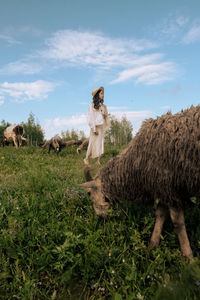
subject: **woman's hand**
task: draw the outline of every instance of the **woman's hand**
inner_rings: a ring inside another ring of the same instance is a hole
[[[104,120],[106,120],[107,116],[108,115],[104,113],[103,116]]]

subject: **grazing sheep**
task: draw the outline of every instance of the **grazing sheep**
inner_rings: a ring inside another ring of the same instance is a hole
[[[42,148],[46,148],[49,147],[48,152],[49,154],[51,149],[54,149],[56,153],[58,153],[63,149],[61,148],[68,147],[74,145],[78,145],[82,142],[76,140],[62,141],[62,139],[57,135],[51,138],[51,139],[46,141],[42,146]]]
[[[62,140],[58,135],[55,136],[51,138],[52,139],[46,141],[42,146],[42,148],[47,148],[48,146],[48,153],[50,153],[51,149],[55,150],[56,153],[59,153],[64,146],[65,148],[65,144]]]
[[[26,141],[26,140],[23,136],[23,127],[20,125],[13,124],[15,125],[11,125],[6,128],[3,133],[3,143],[2,141],[3,146],[10,144],[8,143],[13,143],[16,148],[20,147],[22,146],[22,142],[23,140]]]
[[[131,201],[135,203],[153,204],[155,199],[160,199],[156,209],[156,217],[154,229],[151,237],[149,247],[154,249],[159,245],[160,237],[167,210],[169,210],[170,216],[179,240],[180,246],[183,256],[190,260],[193,258],[192,252],[186,231],[183,211],[182,206],[191,202],[189,197],[196,197],[199,202],[200,190],[200,105],[191,107],[173,115],[169,112],[162,116],[155,119],[150,118],[143,123],[140,129],[127,148],[120,155],[113,158],[103,167],[99,171],[92,181],[88,169],[85,169],[86,179],[90,181],[80,185],[88,191],[96,214],[106,218],[108,209],[114,202]]]
[[[77,149],[78,150],[76,150],[79,155],[82,150],[87,150],[87,149],[89,143],[89,139],[85,139],[80,145]]]
[[[68,140],[70,141],[66,141],[65,144],[66,146],[79,145],[83,142],[80,140]]]

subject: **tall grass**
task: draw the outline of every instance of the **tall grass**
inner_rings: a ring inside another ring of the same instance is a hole
[[[200,299],[200,260],[196,258],[192,265],[187,265],[180,253],[178,241],[169,218],[166,222],[159,248],[150,252],[147,247],[154,224],[154,207],[124,206],[117,207],[110,214],[109,218],[105,221],[94,215],[91,203],[86,193],[77,186],[84,181],[83,172],[84,167],[83,160],[85,152],[78,156],[74,147],[63,149],[59,155],[45,151],[35,147],[26,147],[19,149],[8,147],[0,149],[0,299],[54,299],[58,300],[71,299],[113,299],[117,300],[126,299]],[[187,230],[195,256],[199,257],[200,249],[200,213],[195,204],[185,212]],[[122,149],[107,147],[101,163],[104,164],[114,155],[118,154]],[[93,172],[97,172],[97,166]]]

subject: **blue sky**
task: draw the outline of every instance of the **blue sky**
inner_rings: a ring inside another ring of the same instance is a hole
[[[110,113],[120,119],[124,115],[131,121],[135,132],[139,129],[142,121],[149,117],[155,117],[170,110],[174,113],[200,103],[200,58],[200,0],[116,0],[55,0],[0,0],[0,120],[4,120],[13,124],[27,121],[29,114],[33,113],[45,132],[45,137],[49,138],[66,130],[84,130],[87,135],[89,131],[86,121],[85,113],[92,99],[91,93],[94,88],[104,85],[105,91],[105,102]]]

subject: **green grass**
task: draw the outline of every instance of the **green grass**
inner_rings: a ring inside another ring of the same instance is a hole
[[[147,247],[153,229],[155,208],[151,207],[125,206],[116,207],[106,221],[95,216],[91,203],[86,193],[77,186],[84,181],[83,171],[84,167],[83,160],[85,152],[78,156],[74,148],[63,149],[58,156],[53,151],[49,154],[41,149],[34,147],[25,147],[18,150],[12,147],[0,148],[0,299],[53,299],[59,300],[70,299],[112,299],[116,300],[127,299],[182,299],[200,299],[200,261],[197,257],[193,264],[187,265],[180,253],[178,241],[169,218],[165,223],[163,234],[159,248],[150,252]],[[187,229],[194,255],[199,258],[200,248],[200,213],[195,204],[185,214]],[[104,164],[113,156],[122,151],[113,147],[107,147],[101,163]],[[95,166],[93,174],[98,170]]]

